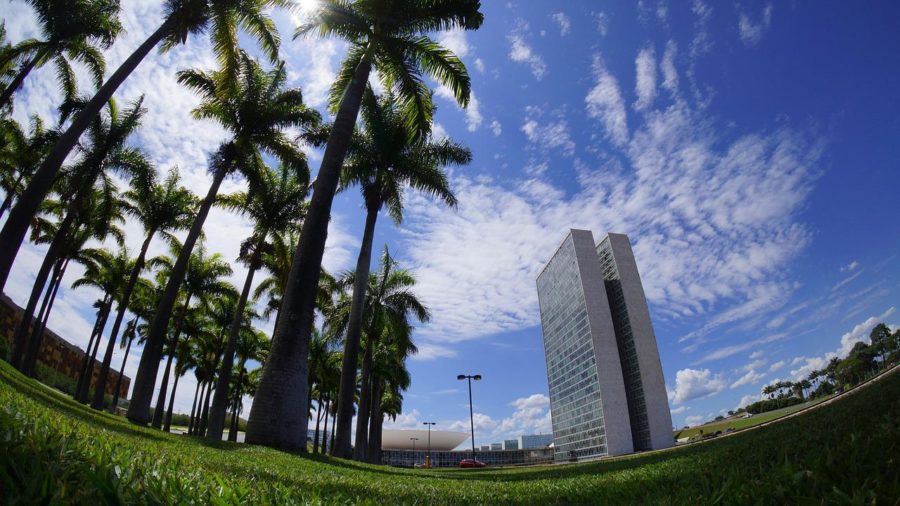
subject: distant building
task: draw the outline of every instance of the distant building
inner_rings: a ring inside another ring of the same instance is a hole
[[[489,449],[492,451],[499,451],[503,450],[503,446],[502,443],[491,443]]]
[[[516,439],[509,439],[504,441],[503,445],[503,449],[506,450],[518,450],[519,448],[518,440]]]
[[[640,278],[628,238],[621,234],[610,234],[596,247],[590,231],[572,230],[537,278],[551,405],[555,459],[586,458],[629,453],[672,446],[671,419],[658,351]]]
[[[485,452],[487,451],[491,451],[491,445],[481,445],[480,448],[480,450]]]
[[[527,449],[544,448],[553,444],[553,434],[533,434],[531,435],[522,435],[518,437],[517,441],[520,449]]]

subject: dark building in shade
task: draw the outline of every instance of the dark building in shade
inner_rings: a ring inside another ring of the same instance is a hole
[[[671,419],[658,351],[640,278],[627,235],[610,234],[596,247],[590,231],[572,230],[537,279],[551,406],[555,459],[587,458],[628,453],[672,446]]]

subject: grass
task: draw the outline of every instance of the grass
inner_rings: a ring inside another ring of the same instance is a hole
[[[738,417],[710,423],[678,431],[676,431],[674,435],[676,439],[687,437],[689,438],[699,435],[701,430],[706,434],[712,434],[718,431],[724,431],[729,428],[736,430],[741,430],[768,422],[791,414],[815,405],[831,398],[833,396],[825,396],[803,403],[754,415],[749,418]]]
[[[588,463],[513,469],[454,470],[408,470],[366,465],[322,457],[296,455],[248,445],[202,441],[134,426],[117,417],[92,411],[25,378],[0,361],[0,504],[97,503],[237,504],[242,503],[283,504],[303,503],[322,504],[492,504],[515,503],[544,504],[709,504],[776,504],[799,503],[894,504],[900,495],[900,427],[900,374],[894,374],[837,402],[768,427],[678,449]]]

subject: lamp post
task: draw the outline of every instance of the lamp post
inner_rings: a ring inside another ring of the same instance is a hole
[[[436,422],[423,422],[423,426],[424,425],[428,426],[427,450],[426,464],[429,468],[431,467],[430,454],[430,431],[432,426],[436,425]]]
[[[411,437],[410,440],[412,441],[413,447],[413,464],[415,465],[416,460],[415,451],[416,445],[416,441],[419,439],[415,437]]]
[[[476,461],[474,430],[473,405],[472,400],[472,380],[481,380],[482,378],[481,374],[469,375],[461,374],[457,376],[457,380],[468,380],[469,399],[470,409],[470,422],[472,445],[472,459]]]

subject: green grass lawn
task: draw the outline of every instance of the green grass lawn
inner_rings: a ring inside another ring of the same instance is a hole
[[[251,504],[338,503],[401,504],[493,504],[504,503],[561,504],[583,503],[602,504],[789,504],[802,503],[895,504],[900,495],[900,444],[900,374],[895,374],[833,404],[774,425],[701,444],[662,452],[581,464],[508,469],[460,470],[402,470],[319,457],[302,456],[234,443],[212,443],[135,426],[111,415],[97,413],[27,380],[0,361],[0,504],[77,503]]]
[[[706,434],[710,434],[730,428],[734,430],[739,430],[751,427],[777,419],[818,404],[831,398],[833,396],[826,396],[804,403],[762,413],[757,414],[749,418],[738,418],[708,423],[703,425],[681,430],[675,432],[675,438],[677,439],[699,435],[701,429]]]

